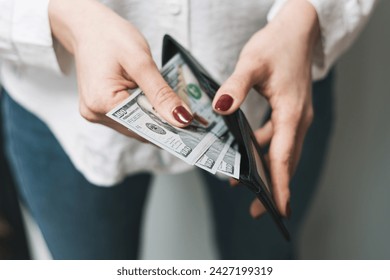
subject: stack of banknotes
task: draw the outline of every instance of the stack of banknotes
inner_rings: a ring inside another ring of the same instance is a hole
[[[162,75],[171,87],[190,108],[194,118],[190,125],[185,128],[174,127],[161,118],[140,89],[133,91],[129,97],[109,112],[107,116],[154,144],[186,162],[186,163],[197,166],[213,174],[218,172],[237,179],[239,178],[241,157],[233,136],[229,131],[222,117],[213,111],[212,102],[208,96],[202,89],[194,75],[178,53],[161,70]]]

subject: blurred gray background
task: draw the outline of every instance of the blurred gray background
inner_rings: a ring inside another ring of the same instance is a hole
[[[308,218],[304,225],[300,246],[302,259],[390,259],[390,243],[388,239],[390,235],[390,111],[389,107],[390,101],[390,1],[381,1],[369,24],[354,46],[339,62],[337,68],[336,105],[336,123],[327,163],[324,170],[318,193],[315,198]],[[191,172],[177,176],[161,176],[156,178],[149,198],[143,231],[142,258],[147,259],[208,259],[217,258],[211,235],[211,216],[204,189],[197,173]],[[31,219],[27,217],[35,257],[43,259],[50,257],[36,227]]]

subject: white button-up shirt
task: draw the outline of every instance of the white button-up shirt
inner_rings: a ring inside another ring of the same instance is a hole
[[[155,173],[170,172],[179,172],[187,170],[192,167],[152,145],[144,144],[120,134],[102,125],[89,123],[80,116],[78,109],[78,99],[75,70],[72,57],[52,38],[48,16],[48,0],[0,0],[0,41],[1,83],[15,100],[46,123],[60,143],[76,167],[90,181],[98,185],[107,186],[117,183],[130,174],[141,171],[150,171]],[[192,52],[195,56],[215,78],[221,82],[232,73],[240,51],[250,36],[260,29],[275,16],[286,0],[266,0],[254,1],[232,0],[228,1],[218,0],[102,0],[103,3],[134,24],[146,38],[151,48],[154,59],[160,64],[162,39],[165,34],[170,34]],[[367,20],[375,4],[376,0],[310,0],[318,14],[322,35],[322,39],[316,51],[313,67],[313,78],[318,79],[324,76],[335,61],[352,43]],[[259,94],[250,94],[242,107],[253,127],[258,127],[266,106]]]

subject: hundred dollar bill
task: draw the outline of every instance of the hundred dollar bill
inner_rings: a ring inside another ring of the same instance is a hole
[[[239,152],[238,151],[238,146],[236,143],[233,147],[229,147],[229,148],[224,157],[223,160],[219,166],[217,172],[219,172],[225,175],[232,177],[236,179],[239,179],[240,171],[240,166],[241,156]]]
[[[223,159],[230,146],[234,139],[233,135],[227,133],[216,140],[206,151],[197,161],[195,165],[213,174],[215,174]]]
[[[169,152],[190,164],[194,164],[199,157],[205,152],[216,139],[216,136],[204,128],[191,124],[185,129],[174,127],[162,119],[154,109],[141,90],[138,90],[123,102],[108,113],[107,116],[120,123],[132,131],[138,134],[152,143]]]
[[[201,88],[198,81],[188,66],[182,59],[180,55],[178,54],[171,59],[162,70],[161,73],[170,86],[189,107],[193,113],[194,119],[193,123],[205,128],[212,133],[219,137],[225,134],[228,129],[221,115],[215,113],[212,107],[212,101],[208,96]]]
[[[228,175],[232,172],[229,163],[229,159],[224,160],[232,142],[234,137],[226,131],[229,131],[222,117],[214,112],[212,106],[212,102],[208,96],[202,89],[192,72],[179,55],[175,55],[161,70],[162,75],[172,88],[191,109],[194,119],[188,127],[184,128],[180,128],[174,127],[162,119],[152,106],[142,91],[138,89],[133,92],[130,97],[125,100],[106,115],[130,129],[144,138],[190,164],[194,164],[214,174],[222,165],[221,171]],[[239,159],[236,154],[237,150],[233,156]],[[238,165],[234,161],[233,164]]]
[[[228,130],[221,116],[213,112],[210,100],[206,94],[200,90],[199,85],[193,84],[191,92],[187,90],[188,86],[185,79],[190,80],[192,76],[185,77],[182,69],[185,65],[179,54],[177,55],[162,68],[162,74],[169,84],[189,106],[194,116],[194,120],[190,125],[185,128],[180,128],[174,127],[162,119],[149,102],[143,92],[139,89],[132,93],[130,97],[125,100],[106,115],[120,123],[149,141],[175,155],[190,164],[194,164],[211,145],[216,141],[217,137],[222,135]],[[184,98],[187,94],[192,95]]]

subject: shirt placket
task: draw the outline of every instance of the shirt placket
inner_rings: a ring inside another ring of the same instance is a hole
[[[190,0],[167,0],[164,8],[166,12],[165,13],[168,18],[169,26],[166,26],[169,33],[188,49],[190,46],[190,38],[189,29],[190,31],[189,24],[190,24],[189,11]]]

